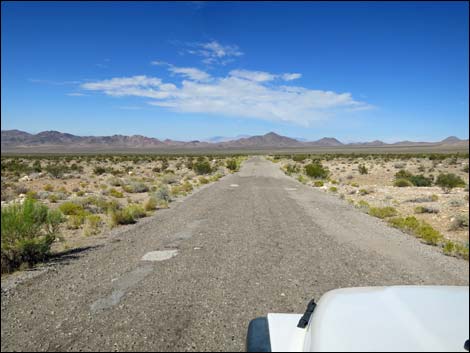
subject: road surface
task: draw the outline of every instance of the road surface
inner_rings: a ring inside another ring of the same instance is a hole
[[[469,271],[468,262],[442,255],[438,249],[420,243],[417,239],[390,228],[381,221],[360,212],[336,197],[313,189],[285,176],[276,165],[260,157],[253,157],[245,163],[240,172],[229,176],[196,192],[181,202],[173,203],[171,209],[159,211],[153,216],[110,236],[101,246],[77,254],[6,291],[2,289],[1,350],[93,350],[174,351],[209,350],[244,351],[246,330],[250,319],[272,312],[302,312],[311,298],[318,298],[326,291],[340,287],[412,284],[437,284],[468,285]]]

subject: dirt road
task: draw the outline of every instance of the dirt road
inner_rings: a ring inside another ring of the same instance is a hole
[[[1,318],[1,349],[6,350],[207,350],[240,351],[244,349],[246,331],[249,320],[270,312],[302,312],[310,298],[318,298],[326,291],[339,287],[406,284],[439,284],[468,285],[469,267],[466,261],[444,256],[437,249],[420,243],[417,239],[390,228],[380,221],[358,211],[341,200],[303,185],[284,175],[276,165],[258,156],[246,161],[241,171],[197,192],[168,210],[158,211],[154,216],[111,237],[101,246],[81,253],[6,291],[2,289]]]

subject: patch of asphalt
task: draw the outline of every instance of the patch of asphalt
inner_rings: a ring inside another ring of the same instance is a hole
[[[341,287],[408,284],[468,284],[468,262],[444,256],[433,249],[344,204],[339,200],[306,187],[284,175],[277,166],[259,157],[254,157],[246,162],[240,171],[198,192],[165,212],[158,212],[146,222],[139,223],[116,236],[119,241],[106,243],[103,247],[87,252],[74,261],[19,285],[6,296],[2,295],[1,350],[195,351],[243,351],[248,320],[272,312],[303,312],[308,301],[313,297],[318,299],[325,291]],[[142,263],[141,258],[150,251],[164,250],[169,248],[178,249],[178,255],[169,261]],[[232,188],[229,184],[237,184],[244,187]],[[405,262],[404,256],[415,258]],[[192,234],[183,239],[180,234]],[[138,269],[147,265],[145,272]]]

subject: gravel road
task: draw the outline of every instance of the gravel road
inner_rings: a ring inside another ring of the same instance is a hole
[[[301,313],[311,298],[318,298],[326,291],[340,287],[411,284],[430,284],[469,285],[469,262],[442,255],[438,249],[420,243],[417,239],[390,228],[381,221],[360,212],[338,198],[303,185],[283,174],[276,165],[260,157],[253,157],[245,163],[240,171],[202,189],[166,210],[159,211],[152,217],[111,235],[101,245],[60,262],[8,289],[2,284],[1,319],[1,350],[98,351],[120,350],[145,351],[244,351],[246,330],[250,319],[272,312]]]

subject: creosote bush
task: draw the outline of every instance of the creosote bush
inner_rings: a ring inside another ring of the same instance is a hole
[[[321,179],[325,179],[329,176],[329,171],[325,168],[320,164],[320,163],[317,162],[309,164],[305,167],[305,174],[310,177],[312,178]]]
[[[21,204],[12,204],[1,209],[1,272],[6,273],[11,272],[24,265],[31,266],[38,262],[45,260],[49,254],[52,243],[59,237],[58,227],[63,221],[63,217],[59,211],[51,210],[46,206],[33,199],[27,199]]]
[[[458,187],[465,187],[465,183],[463,179],[456,175],[452,173],[442,173],[437,177],[436,181],[436,185],[440,186],[446,193],[450,192],[453,188]]]

